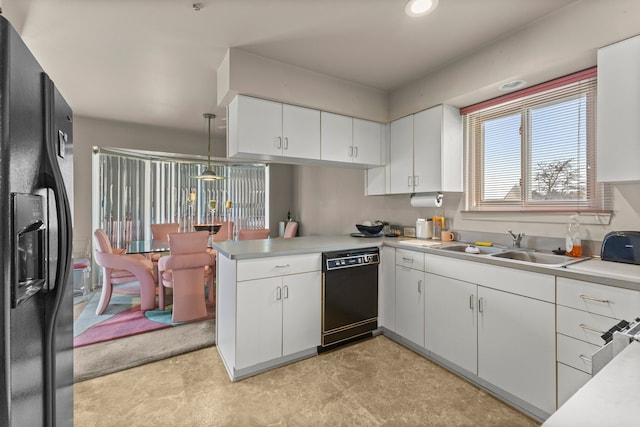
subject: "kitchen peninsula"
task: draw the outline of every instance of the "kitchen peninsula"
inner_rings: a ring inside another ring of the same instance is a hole
[[[589,259],[563,267],[516,262],[505,259],[442,249],[461,242],[446,243],[388,238],[357,238],[346,236],[311,236],[289,239],[215,242],[218,253],[217,290],[217,346],[231,379],[236,380],[291,362],[316,355],[320,345],[321,254],[327,251],[380,247],[379,286],[379,332],[446,367],[539,420],[544,420],[591,378],[590,369],[580,357],[582,348],[597,349],[600,336],[574,325],[593,322],[605,330],[620,319],[637,317],[640,313],[640,267]],[[582,299],[583,294],[608,302],[604,305]],[[277,298],[285,287],[289,298]]]

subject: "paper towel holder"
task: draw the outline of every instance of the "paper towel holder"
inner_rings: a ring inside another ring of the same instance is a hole
[[[419,194],[413,193],[410,196],[410,201],[412,206],[421,207],[441,207],[443,202],[443,198],[444,196],[442,192],[438,192],[436,193],[423,193]]]

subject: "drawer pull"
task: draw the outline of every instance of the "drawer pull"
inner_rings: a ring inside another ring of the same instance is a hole
[[[581,296],[580,294],[580,298],[591,301],[605,303],[607,304],[611,301],[607,300],[598,298],[582,294]]]
[[[583,329],[586,330],[600,334],[604,334],[604,331],[599,330],[595,328],[589,326],[582,323],[578,326]]]
[[[409,262],[413,263],[413,258],[410,258],[404,257],[402,258],[404,262]]]
[[[280,269],[282,268],[286,268],[290,267],[290,264],[285,264],[287,265],[277,265],[274,267]]]
[[[592,363],[592,362],[591,358],[585,356],[581,354],[578,357],[582,360],[587,363]]]

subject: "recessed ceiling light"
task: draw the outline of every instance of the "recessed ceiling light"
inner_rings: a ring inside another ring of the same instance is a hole
[[[416,17],[423,16],[433,11],[437,6],[439,0],[409,0],[405,8],[405,13],[412,17]]]
[[[527,85],[527,81],[523,80],[515,80],[502,84],[497,88],[501,91],[506,91],[504,92],[513,91],[522,88]]]

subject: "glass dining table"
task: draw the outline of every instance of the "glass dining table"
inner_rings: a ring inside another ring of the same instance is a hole
[[[131,241],[128,246],[126,253],[129,254],[143,254],[163,252],[170,252],[169,242],[165,240],[141,240],[139,241]]]

